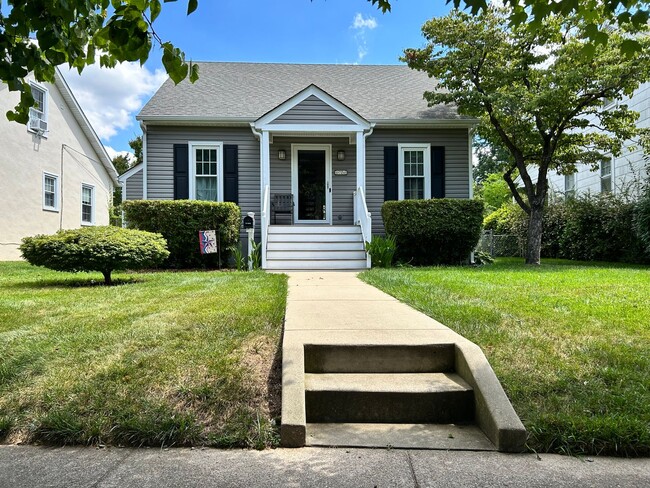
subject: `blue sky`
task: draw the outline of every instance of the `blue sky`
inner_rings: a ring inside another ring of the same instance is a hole
[[[450,9],[443,0],[393,0],[391,13],[384,14],[365,0],[200,0],[198,10],[186,17],[187,0],[179,0],[174,3],[165,3],[161,14],[154,26],[159,36],[184,50],[188,59],[199,61],[286,62],[304,63],[397,64],[404,48],[423,46],[421,27],[426,20],[446,13]],[[160,62],[160,50],[156,48],[145,65],[125,64],[112,71],[92,67],[79,76],[74,73],[66,73],[67,80],[110,154],[129,150],[128,141],[141,133],[134,117],[166,77]]]

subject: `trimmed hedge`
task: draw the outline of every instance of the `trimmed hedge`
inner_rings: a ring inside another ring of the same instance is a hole
[[[123,206],[128,227],[160,233],[167,239],[168,247],[171,254],[163,266],[170,268],[215,268],[219,266],[219,254],[201,255],[198,236],[199,230],[219,230],[222,263],[226,263],[230,253],[229,248],[239,243],[239,233],[241,213],[239,208],[235,203],[186,200],[136,200],[123,202]]]
[[[385,229],[387,234],[395,237],[397,245],[396,259],[416,265],[447,264],[457,264],[466,261],[478,242],[481,232],[483,217],[483,202],[478,200],[448,199],[434,199],[430,200],[415,200],[389,201],[384,203],[381,210]]]
[[[650,185],[645,191],[639,200],[636,206],[634,218],[634,223],[636,234],[644,245],[646,253],[650,256]]]
[[[545,209],[543,221],[543,231],[541,255],[546,258],[563,258],[576,260],[645,263],[650,261],[650,248],[644,249],[643,235],[640,231],[639,223],[642,219],[643,199],[636,204],[613,194],[604,194],[579,196],[568,201],[559,201],[551,203]],[[515,235],[524,244],[527,239],[528,217],[516,203],[508,203],[485,218],[485,227],[498,233]],[[647,208],[650,216],[650,202]]]
[[[109,226],[100,226],[69,230],[62,230],[53,235],[40,235],[24,238],[20,247],[22,255],[30,264],[49,268],[57,271],[82,272],[98,271],[103,273],[107,285],[111,285],[111,272],[117,270],[150,268],[157,266],[169,256],[165,240],[160,234]]]

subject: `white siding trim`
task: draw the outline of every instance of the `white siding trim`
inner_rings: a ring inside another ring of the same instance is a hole
[[[222,203],[224,192],[223,153],[223,142],[211,141],[188,141],[188,162],[189,166],[188,170],[189,186],[189,200],[196,200],[196,172],[195,149],[198,148],[204,148],[217,149],[217,201]]]
[[[142,184],[143,186],[142,197],[145,201],[148,197],[147,193],[148,181],[147,182],[148,176],[148,159],[147,144],[148,140],[147,139],[147,135],[146,126],[142,125],[143,133],[143,180]]]
[[[356,125],[360,126],[364,129],[370,129],[370,124],[364,118],[317,86],[312,84],[303,90],[279,105],[275,108],[255,121],[255,127],[259,129],[265,128],[274,120],[293,108],[300,103],[311,96],[315,96],[338,112],[352,121]],[[350,130],[350,125],[348,125],[348,130]]]
[[[431,199],[431,143],[398,143],[398,200],[404,200],[404,152],[408,150],[422,150],[424,153],[424,199]]]

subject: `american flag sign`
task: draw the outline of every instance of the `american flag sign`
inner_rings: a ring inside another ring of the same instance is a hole
[[[199,232],[199,238],[201,254],[217,253],[218,249],[216,235],[216,230],[203,230]]]

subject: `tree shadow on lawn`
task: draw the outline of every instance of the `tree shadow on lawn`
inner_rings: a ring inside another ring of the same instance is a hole
[[[25,289],[56,288],[75,288],[110,287],[142,283],[146,281],[144,278],[121,278],[113,279],[111,285],[106,285],[103,278],[98,279],[90,278],[70,278],[52,279],[33,281],[27,281],[7,284],[2,288]]]
[[[550,274],[555,273],[561,273],[565,272],[569,269],[582,268],[588,268],[606,270],[626,269],[642,271],[650,271],[650,265],[628,263],[592,261],[575,261],[551,259],[542,259],[541,264],[537,266],[525,264],[524,260],[522,260],[512,258],[489,265],[476,266],[473,268],[485,272],[497,273],[504,272],[529,272]]]

